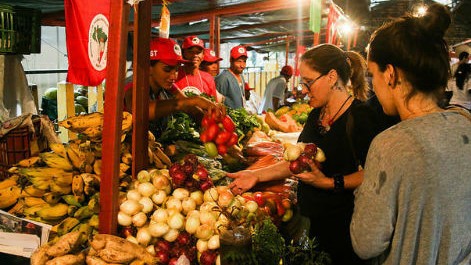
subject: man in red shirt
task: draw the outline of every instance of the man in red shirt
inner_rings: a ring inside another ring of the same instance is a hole
[[[209,73],[199,70],[199,66],[203,60],[204,42],[196,36],[189,36],[184,39],[182,46],[183,52],[183,58],[189,61],[179,70],[177,80],[175,84],[177,88],[178,88],[184,92],[192,92],[196,94],[204,93],[215,98],[217,97],[214,79]]]

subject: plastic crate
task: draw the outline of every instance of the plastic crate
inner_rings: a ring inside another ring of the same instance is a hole
[[[38,119],[32,121],[36,131],[36,136],[29,130],[28,126],[17,127],[9,132],[4,137],[0,138],[0,180],[2,180],[9,177],[8,169],[18,162],[22,160],[31,156],[31,150],[32,140],[39,134],[40,126],[40,120]]]
[[[41,24],[40,26],[41,13],[40,10],[33,9],[0,4],[0,54],[19,54],[40,53]]]

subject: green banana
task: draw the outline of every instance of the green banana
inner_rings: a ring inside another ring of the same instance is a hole
[[[65,186],[63,187],[71,186],[73,177],[73,173],[71,172],[66,172],[65,174],[58,176],[53,176],[53,178],[52,178],[54,183],[60,186]]]
[[[88,205],[80,207],[74,214],[74,217],[80,220],[86,219],[91,217],[94,213],[92,209],[89,208]]]
[[[67,204],[72,205],[78,207],[82,207],[82,206],[75,196],[71,194],[66,194],[68,195],[63,195],[62,198]]]
[[[80,224],[80,221],[77,219],[72,217],[68,217],[63,220],[57,225],[56,224],[57,234],[60,236],[70,232],[72,229]]]
[[[61,219],[68,214],[68,205],[63,203],[59,203],[55,205],[50,205],[46,206],[42,209],[36,212],[36,215],[40,217],[45,220],[56,220]]]
[[[43,204],[39,204],[32,206],[23,208],[23,214],[27,216],[28,217],[32,217],[36,216],[36,212],[44,208],[46,204],[45,203]]]
[[[71,217],[73,217],[75,213],[75,212],[80,208],[74,205],[70,205],[69,204],[68,209],[67,215]]]
[[[95,229],[98,229],[99,225],[99,216],[98,214],[94,214],[93,217],[92,215],[88,221],[88,224]]]

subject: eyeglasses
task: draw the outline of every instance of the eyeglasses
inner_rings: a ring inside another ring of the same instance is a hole
[[[325,75],[323,74],[322,74],[316,78],[315,79],[308,82],[300,82],[299,84],[303,86],[308,90],[310,90],[311,86],[319,79]]]

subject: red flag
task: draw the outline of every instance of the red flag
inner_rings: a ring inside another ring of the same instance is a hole
[[[335,44],[336,38],[337,29],[336,24],[340,16],[339,12],[334,5],[335,4],[331,4],[329,8],[329,12],[326,27],[326,43],[330,43]]]
[[[68,56],[68,68],[67,81],[76,84],[87,86],[96,86],[102,83],[106,75],[107,55],[109,23],[110,0],[91,1],[89,0],[64,0],[65,15],[66,21],[66,40]]]

